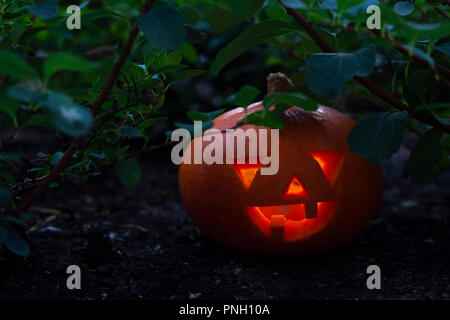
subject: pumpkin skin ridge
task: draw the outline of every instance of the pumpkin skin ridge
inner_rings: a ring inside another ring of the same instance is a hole
[[[250,204],[267,204],[277,206],[289,203],[298,203],[293,200],[283,200],[267,191],[261,196],[266,198],[263,203],[249,199],[253,197],[241,182],[233,165],[180,164],[179,183],[181,196],[186,209],[198,226],[206,235],[227,246],[248,252],[272,255],[291,255],[308,254],[330,250],[341,245],[357,235],[374,215],[381,199],[383,179],[380,164],[370,164],[358,155],[351,153],[346,143],[346,136],[356,122],[347,116],[336,110],[325,106],[319,106],[318,111],[308,112],[296,107],[289,108],[282,117],[286,128],[280,131],[280,170],[289,170],[283,167],[283,158],[290,158],[297,153],[290,146],[292,137],[307,136],[312,132],[316,134],[301,148],[306,149],[323,144],[327,147],[315,149],[334,151],[344,151],[341,167],[331,188],[336,191],[337,205],[327,224],[316,232],[297,242],[273,242],[271,238],[266,236],[254,225],[245,209]],[[233,127],[235,123],[243,118],[243,108],[236,108],[215,118],[213,127],[222,130]],[[262,108],[262,103],[258,102],[248,106],[247,113],[254,112]],[[245,130],[249,128],[263,128],[248,124],[238,127]],[[261,176],[258,172],[261,181],[274,176]],[[302,139],[298,137],[295,141],[294,149]],[[315,176],[309,172],[309,179],[314,180]],[[251,184],[250,188],[257,188]],[[287,183],[283,181],[278,184]]]

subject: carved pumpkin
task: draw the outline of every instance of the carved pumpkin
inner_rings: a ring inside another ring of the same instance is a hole
[[[382,195],[382,174],[379,164],[369,164],[359,155],[349,152],[346,141],[347,135],[355,123],[351,118],[331,108],[319,106],[318,111],[308,112],[294,106],[283,114],[284,129],[279,131],[279,172],[274,175],[259,175],[260,165],[241,164],[181,164],[179,171],[179,185],[183,203],[193,219],[203,232],[219,242],[231,247],[249,252],[279,255],[303,254],[329,250],[342,244],[357,235],[374,215]],[[214,120],[214,128],[221,130],[234,127],[236,123],[244,118],[244,109],[238,108],[221,115]],[[262,103],[256,103],[247,108],[248,113],[262,109]],[[238,127],[244,130],[257,127],[249,124]]]

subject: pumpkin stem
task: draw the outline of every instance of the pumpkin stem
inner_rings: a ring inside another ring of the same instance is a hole
[[[277,93],[282,93],[291,91],[294,87],[294,85],[292,82],[285,74],[281,73],[270,73],[266,79],[267,81],[267,88],[268,94]]]

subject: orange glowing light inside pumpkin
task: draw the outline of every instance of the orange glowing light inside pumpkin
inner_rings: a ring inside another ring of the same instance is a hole
[[[307,191],[304,188],[297,177],[294,175],[291,180],[287,189],[284,195],[284,197],[297,196],[304,197],[308,197],[309,195]]]
[[[309,236],[321,229],[328,223],[337,205],[336,201],[328,202],[317,202],[317,217],[309,220],[305,215],[305,204],[303,203],[288,205],[257,207],[247,207],[247,211],[254,224],[267,236],[279,238],[281,241],[288,242],[296,241]]]
[[[261,165],[259,164],[234,164],[234,167],[239,175],[240,178],[247,190],[249,188],[255,177]]]
[[[329,182],[333,184],[337,176],[337,172],[338,172],[341,166],[343,157],[345,152],[327,151],[311,151],[310,153],[314,160],[318,163]]]

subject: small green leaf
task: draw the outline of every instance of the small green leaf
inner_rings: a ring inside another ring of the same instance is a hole
[[[56,165],[62,157],[63,157],[64,153],[60,151],[53,153],[51,164],[52,162],[52,166],[56,166]]]
[[[66,52],[57,52],[49,55],[45,60],[43,65],[44,77],[45,81],[49,80],[53,74],[59,71],[64,70],[76,72],[87,72],[92,70],[91,64],[85,58]]]
[[[297,28],[286,22],[281,20],[272,19],[270,20],[266,20],[250,27],[245,31],[229,43],[224,49],[220,50],[212,64],[210,72],[214,75],[217,75],[221,69],[233,60],[255,46],[262,43],[268,42],[278,36],[291,32],[298,32]]]
[[[186,36],[184,16],[174,9],[169,7],[159,7],[144,14],[138,17],[141,29],[147,39],[158,48],[170,51],[178,49],[185,40]]]
[[[404,47],[410,52],[415,54],[428,61],[428,62],[434,69],[435,64],[434,59],[421,50],[415,47],[407,46],[405,45]]]
[[[0,160],[8,160],[15,163],[20,163],[20,159],[21,155],[17,153],[11,153],[1,152],[0,155]]]
[[[187,62],[192,63],[196,63],[198,58],[198,54],[196,48],[192,45],[190,43],[184,42],[186,43],[183,43],[179,50],[179,51],[182,55],[182,56]]]
[[[15,254],[21,256],[28,256],[30,252],[28,245],[24,239],[17,234],[17,232],[11,229],[6,229],[7,231],[7,237],[5,241],[4,242],[5,247]]]
[[[185,18],[186,24],[187,24],[191,25],[196,23],[200,20],[200,16],[194,7],[190,6],[183,6],[179,8],[179,9],[181,13]]]
[[[155,125],[155,124],[164,122],[168,120],[168,118],[166,117],[153,117],[155,118],[150,118],[144,121],[136,127],[141,131],[141,132],[150,127]]]
[[[405,127],[407,111],[401,112],[393,112],[378,113],[367,117],[358,122],[348,135],[347,141],[351,152],[357,153],[364,157],[368,162],[373,163],[389,159],[400,147],[403,139],[403,135]]]
[[[316,110],[318,106],[318,103],[302,94],[293,92],[288,93],[275,93],[266,95],[263,102],[264,108],[267,109],[274,105],[281,104],[286,104],[290,106],[296,106],[301,108],[305,110],[312,111]]]
[[[214,2],[223,8],[235,14],[244,18],[248,18],[253,14],[260,8],[264,1],[265,0],[218,0]]]
[[[398,14],[402,16],[404,16],[408,15],[413,12],[414,8],[414,4],[412,2],[406,1],[400,1],[394,4],[394,11]]]
[[[119,131],[119,135],[122,137],[143,137],[143,135],[141,131],[133,127],[129,126],[124,126],[126,127],[122,127]]]
[[[57,17],[58,13],[57,11],[58,9],[58,2],[46,1],[45,2],[35,3],[28,7],[28,12],[33,15],[38,16],[45,20],[51,19]]]
[[[27,224],[22,220],[16,217],[12,216],[4,216],[3,219],[9,222],[11,222],[15,224],[19,225],[23,227],[27,227]]]
[[[17,86],[10,87],[8,90],[8,95],[13,98],[23,101],[36,103],[41,101],[44,97],[44,95],[38,91],[27,88],[22,86],[16,85]]]
[[[375,62],[375,51],[372,45],[368,47],[352,53],[319,53],[311,55],[307,61],[307,67],[306,80],[311,91],[316,92],[321,92],[332,98],[336,97],[345,84],[354,76],[358,76],[363,77],[368,75],[372,72]]]
[[[7,114],[11,119],[13,123],[13,125],[16,129],[18,126],[17,116],[17,112],[19,109],[19,101],[10,97],[9,96],[8,94],[4,93],[0,93],[0,112]]]
[[[10,199],[12,195],[10,191],[6,189],[0,187],[0,206],[6,206],[8,204],[9,200]]]
[[[86,134],[90,128],[93,120],[90,111],[83,107],[74,103],[70,97],[62,93],[50,91],[47,96],[46,100],[42,102],[44,108],[48,113],[50,119],[55,127],[64,133],[70,136],[78,136]]]
[[[354,15],[360,14],[363,15],[366,13],[366,9],[371,5],[378,5],[380,1],[376,0],[351,0],[353,1],[347,0],[337,0],[339,11],[344,11],[349,14]]]
[[[238,91],[238,92],[230,96],[225,99],[224,104],[228,104],[238,106],[245,108],[252,103],[261,92],[260,90],[255,87],[247,85],[243,87]]]
[[[125,22],[128,27],[130,24],[127,17],[111,10],[103,9],[96,9],[98,10],[89,9],[89,11],[85,12],[82,11],[82,23],[87,24],[95,21],[102,18],[111,18],[119,20]],[[50,25],[56,28],[66,28],[67,16],[55,20],[55,22]]]
[[[225,31],[232,26],[236,25],[245,21],[245,18],[228,11],[218,6],[214,6],[210,12],[208,16],[208,22],[215,34],[219,34]]]
[[[25,80],[36,76],[36,71],[25,61],[19,57],[15,54],[11,52],[3,50],[0,50],[0,74],[4,75],[8,75],[14,79]]]
[[[187,70],[179,72],[176,75],[168,85],[168,87],[178,82],[193,78],[201,75],[205,73],[206,72],[205,70],[197,69],[193,69],[191,70]]]
[[[130,190],[137,186],[141,178],[141,169],[138,163],[132,160],[122,160],[117,163],[116,168],[116,173],[119,179],[126,188]]]
[[[292,8],[301,9],[306,9],[307,7],[302,1],[298,0],[282,0],[281,2],[284,6]]]
[[[182,128],[188,130],[192,137],[195,133],[194,130],[194,125],[192,124],[188,124],[177,122],[175,122],[174,125],[178,128]],[[209,129],[213,126],[213,121],[202,121],[202,126],[201,131],[203,132]],[[171,135],[171,130],[170,133]],[[168,134],[167,132],[166,135]]]
[[[412,178],[412,180],[418,183],[428,183],[435,178],[436,168],[444,153],[440,143],[443,134],[440,130],[432,128],[427,131],[418,141],[414,147],[409,158],[406,169],[407,175]]]
[[[450,55],[450,42],[447,42],[436,45],[432,46],[435,47],[433,48],[447,55]]]
[[[262,110],[257,111],[247,115],[239,124],[243,124],[250,123],[258,126],[262,126],[270,128],[282,129],[284,128],[284,124],[281,116],[284,110],[288,109],[288,106],[283,106],[281,107],[277,107],[274,111]]]

